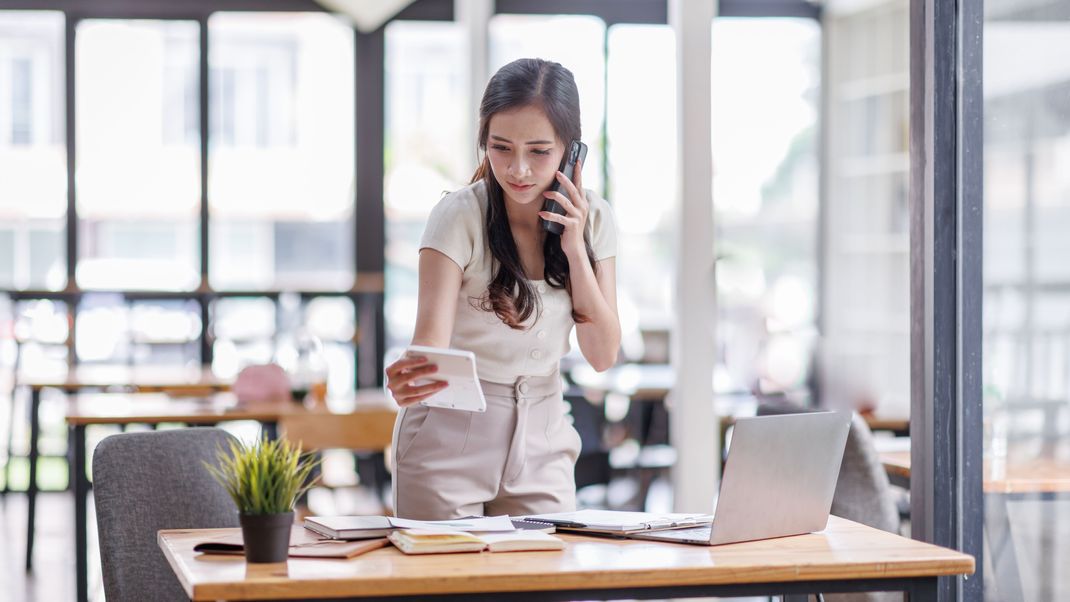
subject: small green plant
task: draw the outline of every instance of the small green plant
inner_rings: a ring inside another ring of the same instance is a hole
[[[307,456],[302,459],[300,446],[283,439],[271,441],[263,437],[251,445],[230,441],[229,450],[221,446],[217,452],[219,467],[205,463],[206,467],[215,479],[223,485],[236,504],[241,514],[250,515],[280,514],[290,512],[298,498],[312,486],[309,476],[320,460]]]

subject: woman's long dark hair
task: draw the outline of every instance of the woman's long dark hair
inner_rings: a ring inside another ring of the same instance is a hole
[[[557,139],[567,146],[571,140],[579,140],[581,136],[578,90],[572,73],[560,64],[540,59],[520,59],[503,66],[489,81],[480,105],[479,147],[485,156],[470,182],[484,181],[488,196],[488,207],[485,223],[489,247],[496,264],[495,271],[486,294],[479,302],[481,309],[494,312],[503,322],[515,329],[523,329],[523,323],[534,313],[541,313],[541,307],[534,290],[524,271],[508,220],[503,189],[492,173],[486,151],[490,121],[496,113],[531,106],[541,109],[553,126]],[[560,236],[546,231],[543,245],[544,277],[549,286],[571,292],[568,260],[561,247]],[[597,270],[588,227],[583,231],[587,257],[593,268]],[[589,321],[587,317],[573,312],[573,318],[578,323]]]

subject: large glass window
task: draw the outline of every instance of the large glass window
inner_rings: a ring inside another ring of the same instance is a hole
[[[416,317],[418,246],[428,214],[443,194],[459,189],[468,183],[477,164],[474,141],[466,140],[467,126],[478,116],[468,114],[466,105],[467,87],[464,29],[452,22],[424,22],[396,21],[387,26],[385,56],[385,104],[386,110],[384,184],[386,223],[386,316],[390,345],[407,344],[411,339]]]
[[[118,293],[100,292],[85,294],[78,303],[75,324],[75,350],[78,362],[119,363],[142,365],[191,365],[200,361],[199,339],[201,332],[200,308],[197,301],[185,299],[129,299]]]
[[[247,365],[275,362],[284,368],[295,382],[310,377],[309,370],[315,370],[318,377],[325,374],[330,396],[343,396],[352,392],[355,386],[355,364],[354,341],[356,330],[355,307],[348,297],[323,296],[306,299],[295,293],[282,293],[275,299],[264,297],[235,297],[216,300],[211,306],[211,321],[214,338],[213,370],[222,377],[231,378]]]
[[[60,290],[66,286],[66,269],[64,231],[67,201],[67,169],[64,120],[64,19],[60,12],[0,12],[0,288]]]
[[[223,290],[303,289],[318,290],[347,290],[353,283],[355,166],[354,41],[352,28],[332,16],[312,13],[292,14],[218,13],[209,19],[210,67],[210,145],[209,168],[210,248],[209,277],[212,287]]]
[[[279,321],[277,317],[278,309],[274,301],[267,297],[236,297],[216,300],[212,303],[210,311],[212,330],[214,336],[212,369],[218,374],[233,378],[245,365],[268,363],[273,358]]]
[[[77,280],[82,288],[114,288],[192,290],[199,284],[199,252],[200,160],[198,126],[198,24],[187,21],[118,21],[90,19],[79,23],[76,32],[77,206],[80,220]]]
[[[886,418],[906,418],[910,413],[909,266],[908,195],[909,173],[909,3],[904,0],[887,0],[860,8],[845,6],[826,15],[828,100],[828,124],[823,258],[822,341],[819,356],[823,402],[872,411]]]
[[[1006,0],[986,2],[984,33],[984,292],[983,304],[984,462],[986,529],[988,540],[985,600],[1058,600],[1070,597],[1070,546],[1065,527],[1070,514],[1070,386],[1070,242],[1070,173],[1070,70],[1070,1],[1056,0],[1028,3]]]
[[[614,25],[608,31],[607,90],[607,146],[609,179],[606,188],[612,199],[618,228],[618,307],[622,328],[622,348],[627,359],[667,362],[667,346],[657,347],[649,343],[658,339],[641,333],[667,333],[671,325],[675,250],[672,234],[675,228],[672,199],[677,173],[675,53],[675,37],[670,27],[663,25]]]
[[[818,196],[818,105],[820,98],[821,25],[811,19],[723,18],[714,20],[712,35],[712,86],[713,198],[716,224],[718,335],[727,389],[805,394],[816,336]]]

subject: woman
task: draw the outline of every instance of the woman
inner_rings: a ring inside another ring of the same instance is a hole
[[[602,371],[614,364],[621,339],[615,292],[616,229],[607,203],[582,187],[579,164],[573,183],[557,170],[568,144],[581,136],[578,93],[572,73],[559,64],[536,59],[521,59],[503,67],[490,79],[481,103],[479,141],[484,157],[469,186],[445,196],[431,212],[420,246],[418,310],[413,344],[473,351],[488,411],[480,413],[425,407],[417,403],[444,388],[445,383],[417,384],[436,369],[425,357],[403,358],[386,368],[388,387],[401,408],[394,430],[394,509],[398,516],[419,519],[447,519],[470,515],[520,515],[574,510],[575,504],[574,465],[580,450],[580,438],[567,419],[558,370],[559,359],[569,350],[569,333],[575,324],[581,352],[593,367]],[[565,216],[542,211],[544,198],[553,198],[565,208]],[[555,221],[565,227],[559,236],[544,231],[541,220]],[[568,197],[548,190],[556,180]]]

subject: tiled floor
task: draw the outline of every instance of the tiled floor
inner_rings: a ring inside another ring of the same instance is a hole
[[[24,570],[26,519],[26,495],[9,493],[0,497],[0,587],[0,598],[9,594],[11,602],[55,602],[73,600],[75,596],[73,541],[73,495],[69,493],[47,493],[38,495],[36,535],[33,572],[28,574]],[[97,553],[95,525],[91,524],[89,537],[91,544],[90,568],[91,600],[104,601]]]

